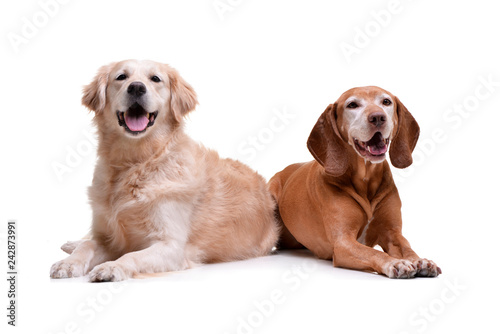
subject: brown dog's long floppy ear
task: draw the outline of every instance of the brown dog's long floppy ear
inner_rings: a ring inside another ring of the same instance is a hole
[[[395,98],[397,109],[398,128],[395,136],[390,146],[389,154],[393,166],[399,168],[406,168],[412,164],[412,153],[416,145],[420,131],[419,125],[407,109],[396,96]]]
[[[347,171],[348,165],[348,157],[346,145],[339,133],[336,123],[337,102],[329,105],[319,118],[316,124],[313,128],[309,137],[307,144],[309,150],[316,160],[324,167],[327,174],[334,176],[341,176]]]
[[[194,109],[198,103],[196,94],[194,90],[179,74],[175,69],[169,68],[168,72],[170,81],[170,85],[171,99],[170,101],[171,109],[177,122],[181,122],[182,119],[186,114]]]
[[[105,107],[106,103],[106,90],[108,82],[111,69],[114,65],[114,63],[101,67],[91,83],[85,86],[83,90],[82,103],[85,106],[89,109],[96,112],[97,114],[103,111]]]

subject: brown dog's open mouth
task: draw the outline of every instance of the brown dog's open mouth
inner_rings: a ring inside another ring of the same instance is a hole
[[[384,139],[382,133],[378,132],[368,141],[364,142],[354,138],[355,147],[361,156],[369,158],[372,157],[383,157],[388,149],[389,142],[389,138]]]
[[[147,112],[142,106],[135,102],[129,109],[124,112],[120,111],[116,112],[119,124],[125,128],[127,132],[134,134],[138,134],[144,132],[148,127],[153,126],[157,116],[158,111],[151,113]]]

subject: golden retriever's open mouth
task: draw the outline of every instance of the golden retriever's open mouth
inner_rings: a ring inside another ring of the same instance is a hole
[[[158,111],[150,113],[145,110],[140,104],[134,103],[128,110],[124,111],[118,111],[116,112],[119,124],[121,126],[125,128],[127,132],[134,134],[138,134],[144,132],[148,127],[153,126],[157,116]]]

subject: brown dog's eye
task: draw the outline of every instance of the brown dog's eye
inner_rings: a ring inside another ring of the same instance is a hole
[[[352,102],[348,104],[347,107],[348,108],[349,108],[353,109],[358,107],[358,104],[356,102]]]
[[[151,79],[153,82],[160,82],[161,80],[158,76],[154,75],[156,76],[152,76]]]
[[[128,77],[124,74],[121,74],[117,76],[116,79],[117,80],[121,81],[126,79]]]
[[[384,105],[388,106],[392,104],[392,102],[388,99],[384,99],[383,102]]]

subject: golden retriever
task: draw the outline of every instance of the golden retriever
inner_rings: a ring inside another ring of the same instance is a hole
[[[126,60],[101,67],[92,83],[84,87],[82,103],[95,113],[94,121],[98,131],[98,159],[89,193],[93,215],[91,231],[88,239],[67,243],[61,247],[71,256],[52,265],[50,274],[53,279],[88,275],[91,282],[124,280],[142,274],[182,270],[204,263],[239,260],[266,255],[273,249],[280,234],[274,215],[274,203],[263,178],[244,164],[230,159],[221,159],[216,152],[201,146],[183,132],[184,116],[196,107],[197,99],[193,88],[181,78],[177,71],[167,65],[151,61]]]

